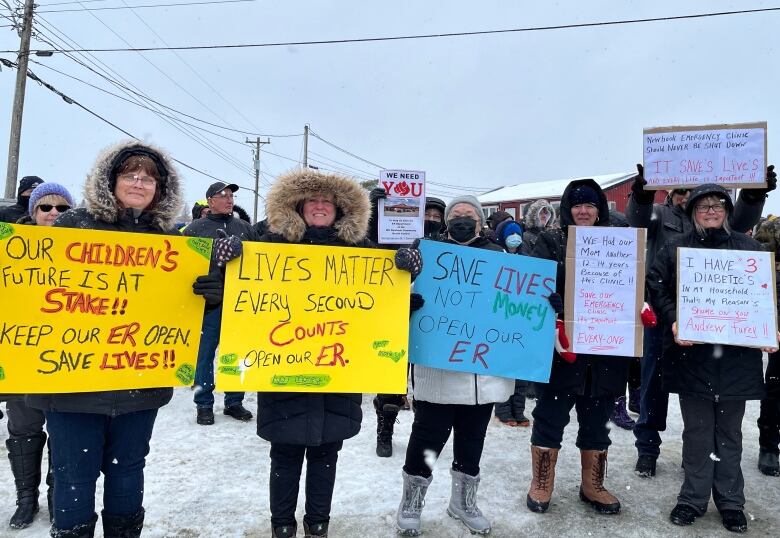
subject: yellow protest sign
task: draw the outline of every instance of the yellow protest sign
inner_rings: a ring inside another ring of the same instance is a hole
[[[0,293],[3,307],[0,311],[0,393],[60,393],[189,385],[193,382],[204,306],[203,299],[193,294],[191,285],[197,276],[208,272],[212,240],[159,235],[19,225],[0,223]]]
[[[338,392],[406,393],[406,385],[410,278],[408,273],[395,268],[392,251],[372,249],[265,243],[244,243],[242,257],[229,263],[227,267],[216,385],[222,391]]]

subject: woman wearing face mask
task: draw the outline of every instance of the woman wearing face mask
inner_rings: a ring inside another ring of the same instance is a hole
[[[546,199],[539,199],[530,204],[524,214],[523,222],[524,226],[524,231],[522,236],[523,242],[520,248],[520,254],[530,255],[537,241],[540,234],[547,229],[552,229],[556,227],[556,215],[555,210],[551,204]]]
[[[690,525],[706,512],[711,496],[720,514],[724,527],[731,532],[747,532],[747,521],[744,515],[744,481],[741,469],[742,437],[741,428],[747,400],[760,400],[765,394],[763,375],[762,352],[773,353],[777,348],[760,349],[728,345],[696,344],[677,338],[677,248],[682,247],[755,251],[762,249],[760,243],[741,233],[732,231],[728,220],[735,208],[727,191],[719,185],[705,184],[697,187],[692,191],[685,210],[693,229],[688,233],[666,244],[658,253],[648,274],[647,284],[653,306],[665,320],[663,349],[664,373],[664,389],[679,395],[683,423],[682,452],[684,479],[675,507],[670,514],[670,520],[677,525]]]
[[[554,486],[555,466],[563,437],[564,428],[569,422],[571,409],[575,406],[579,427],[576,444],[581,453],[582,477],[579,495],[581,500],[593,506],[600,514],[617,514],[620,509],[620,502],[602,486],[606,474],[607,452],[610,442],[607,424],[616,397],[625,393],[630,361],[623,357],[579,355],[555,349],[549,383],[535,383],[537,403],[533,413],[534,422],[531,439],[532,471],[532,483],[527,496],[527,506],[532,512],[547,512]],[[592,179],[571,181],[562,194],[560,209],[561,228],[542,232],[531,255],[557,262],[556,292],[563,298],[566,292],[566,256],[569,226],[610,226],[607,200],[599,185]]]
[[[6,444],[17,493],[17,507],[9,522],[9,526],[14,529],[26,528],[32,523],[35,515],[39,510],[38,498],[41,479],[41,466],[43,451],[47,441],[47,436],[43,429],[46,418],[41,410],[26,406],[23,395],[0,395],[0,401],[7,400],[8,426],[9,435]],[[18,220],[19,224],[27,224],[50,227],[59,215],[69,210],[74,204],[72,196],[64,186],[54,183],[40,183],[29,196],[29,211],[27,215]],[[53,477],[51,473],[51,458],[49,458],[49,469],[46,477],[49,520],[52,520],[52,493]]]
[[[426,454],[431,452],[438,456],[453,431],[452,493],[447,511],[450,516],[461,521],[471,532],[485,534],[491,531],[490,523],[477,506],[476,498],[480,475],[480,462],[487,426],[490,420],[494,403],[505,401],[513,391],[514,381],[510,379],[411,365],[411,381],[415,403],[415,415],[403,469],[403,493],[396,520],[399,535],[416,536],[421,533],[421,515],[425,493],[432,480],[431,466],[426,462]],[[462,196],[452,199],[445,209],[444,215],[447,226],[447,243],[502,252],[501,248],[478,234],[482,226],[482,207],[474,196]]]

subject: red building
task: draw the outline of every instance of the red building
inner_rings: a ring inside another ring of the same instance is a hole
[[[522,209],[530,203],[538,199],[547,199],[557,210],[563,191],[570,181],[581,178],[564,179],[525,183],[499,188],[478,196],[485,212],[486,217],[499,210],[508,212],[516,219],[523,218]],[[632,180],[636,173],[614,174],[599,176],[589,176],[601,186],[609,202],[610,208],[624,213],[631,188]],[[659,203],[663,202],[667,193],[664,189],[656,192],[655,201]]]

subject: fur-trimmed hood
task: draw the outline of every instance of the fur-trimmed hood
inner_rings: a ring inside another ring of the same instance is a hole
[[[155,155],[167,171],[167,177],[162,179],[158,187],[161,191],[159,201],[150,213],[153,224],[164,230],[172,229],[182,209],[183,202],[181,181],[178,173],[172,163],[171,157],[164,151],[150,144],[128,139],[107,148],[101,152],[87,177],[84,189],[85,206],[88,213],[96,219],[115,224],[123,211],[114,193],[115,178],[110,177],[116,166],[118,158],[127,152],[138,149]]]
[[[535,229],[542,230],[546,228],[553,228],[556,220],[556,211],[550,202],[544,199],[540,199],[531,203],[528,208],[524,217],[524,223],[527,230]],[[539,217],[542,208],[546,208],[550,215],[546,225],[542,226]]]
[[[325,194],[333,195],[337,213],[336,221],[333,226],[339,238],[348,244],[357,244],[366,238],[371,210],[368,194],[357,182],[345,176],[325,173],[309,169],[291,171],[279,177],[269,191],[266,200],[266,213],[269,231],[282,236],[291,243],[298,243],[303,239],[307,226],[298,210],[299,204],[310,198]]]

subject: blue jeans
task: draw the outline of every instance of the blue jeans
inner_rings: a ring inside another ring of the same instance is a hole
[[[661,359],[663,344],[663,329],[660,324],[653,328],[645,328],[644,337],[644,352],[641,363],[640,416],[633,430],[636,439],[635,444],[640,456],[644,455],[658,457],[660,453],[661,440],[659,432],[665,430],[669,395],[662,387],[662,378]]]
[[[214,404],[214,367],[215,353],[219,342],[222,307],[221,305],[213,309],[205,311],[202,326],[201,337],[196,366],[194,402],[197,408],[212,408]],[[244,396],[244,392],[226,392],[224,400],[225,407],[242,404]]]
[[[47,427],[50,436],[52,465],[54,476],[54,528],[66,531],[91,520],[95,513],[95,499],[96,483],[101,471],[104,475],[103,510],[105,514],[115,516],[131,516],[141,510],[143,501],[145,457],[149,454],[149,444],[158,410],[154,409],[115,416],[87,413],[45,412]]]

